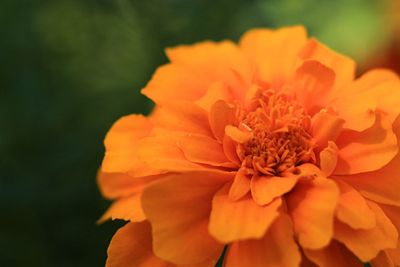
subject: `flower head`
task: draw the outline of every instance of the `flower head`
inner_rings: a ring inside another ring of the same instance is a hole
[[[290,27],[277,30],[259,29],[248,31],[237,45],[229,41],[209,42],[167,49],[169,63],[159,68],[142,92],[157,104],[151,116],[130,115],[122,118],[112,127],[105,140],[106,152],[99,176],[99,182],[103,195],[115,201],[102,219],[117,218],[130,221],[116,233],[109,247],[107,266],[214,266],[227,245],[224,263],[226,267],[269,266],[295,267],[302,266],[362,266],[362,262],[370,262],[374,266],[399,266],[400,194],[399,114],[400,80],[394,73],[382,69],[370,71],[355,80],[355,65],[352,60],[334,52],[313,39],[308,39],[303,27]]]

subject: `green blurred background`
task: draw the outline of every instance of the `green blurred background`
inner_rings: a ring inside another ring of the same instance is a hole
[[[239,1],[130,0],[0,0],[0,262],[0,266],[61,266],[104,266],[108,242],[121,222],[108,222],[100,226],[94,224],[109,204],[100,195],[96,185],[95,177],[104,152],[102,142],[105,134],[114,121],[123,115],[134,113],[148,113],[152,104],[138,92],[146,83],[157,66],[167,62],[162,50],[166,47],[208,39],[219,40],[226,38],[237,40],[242,33],[251,27],[276,27],[284,25],[305,24],[311,35],[316,36],[332,47],[355,58],[363,68],[378,65],[393,65],[393,53],[397,55],[391,17],[390,1],[364,0],[338,0],[332,1],[310,0],[245,0]]]

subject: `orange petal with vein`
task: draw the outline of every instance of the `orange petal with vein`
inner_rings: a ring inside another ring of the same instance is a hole
[[[209,225],[209,231],[211,235],[221,242],[228,243],[237,240],[241,240],[253,238],[261,238],[279,215],[278,210],[282,203],[280,198],[275,200],[268,205],[264,206],[257,205],[249,195],[236,201],[231,200],[229,197],[229,192],[230,184],[226,184],[214,197],[212,203],[212,208]]]

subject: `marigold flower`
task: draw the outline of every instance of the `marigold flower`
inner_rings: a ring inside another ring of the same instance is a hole
[[[355,80],[355,62],[334,52],[313,39],[308,39],[304,28],[297,26],[277,30],[257,29],[245,33],[238,45],[230,41],[207,42],[167,49],[169,63],[159,68],[142,92],[157,104],[151,116],[131,115],[118,119],[105,138],[106,153],[98,179],[103,195],[115,201],[101,220],[116,218],[130,221],[114,235],[108,250],[107,267],[144,266],[214,266],[226,245],[224,267],[295,267],[299,266],[346,267],[363,266],[363,262],[371,262],[373,267],[400,266],[400,245],[398,233],[400,229],[400,158],[399,149],[400,127],[400,80],[393,72],[383,69],[371,70]]]

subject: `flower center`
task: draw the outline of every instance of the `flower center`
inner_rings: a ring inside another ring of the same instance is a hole
[[[272,90],[259,91],[257,97],[250,103],[250,111],[242,111],[239,115],[239,129],[251,133],[250,138],[237,147],[238,156],[242,161],[242,167],[246,168],[248,174],[270,176],[283,176],[289,172],[295,172],[298,165],[309,162],[315,162],[315,156],[313,150],[314,146],[311,135],[309,133],[311,125],[311,118],[306,113],[303,107],[287,96],[283,94],[277,94]]]

